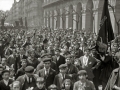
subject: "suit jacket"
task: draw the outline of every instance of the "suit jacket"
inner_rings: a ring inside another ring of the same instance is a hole
[[[80,64],[82,69],[86,70],[88,75],[88,78],[92,79],[92,78],[94,78],[93,70],[92,69],[94,67],[94,68],[98,68],[101,62],[98,60],[96,58],[89,56],[87,64],[85,67],[83,61],[84,59],[83,59],[84,56],[82,56],[79,61],[80,61]],[[83,66],[84,66],[84,67]]]
[[[21,83],[21,87],[22,89],[25,82],[26,74],[25,74],[21,76],[20,76],[15,80],[18,81]],[[35,73],[33,76],[35,79],[35,81],[38,77],[37,73],[36,75]]]
[[[46,77],[45,73],[45,69],[44,68],[42,69],[38,72],[38,76],[40,77],[44,77],[45,81],[45,87],[48,88],[52,83],[53,85],[53,83],[55,76],[56,73],[55,70],[54,70],[51,68],[50,67],[49,73]]]
[[[0,90],[10,90],[10,86],[8,85],[12,84],[13,80],[9,79],[9,81],[7,87],[3,80],[0,81]]]
[[[79,58],[84,55],[82,50],[81,49],[77,49],[75,52],[75,58]]]
[[[60,55],[59,60],[56,59],[55,63],[56,61],[56,72],[59,73],[59,67],[61,64],[65,64],[65,57],[64,57]]]
[[[114,70],[113,70],[111,75],[106,86],[104,90],[113,90],[113,86],[115,85],[116,81],[118,78],[118,72],[119,68],[118,68]]]
[[[21,69],[18,69],[15,77],[16,79],[20,76],[25,74],[25,70],[23,68],[19,68]]]
[[[66,79],[71,79],[71,77],[70,76],[66,74],[64,79],[62,78],[61,73],[60,73],[56,75],[54,80],[54,84],[58,87],[59,90],[62,88],[63,81]]]
[[[86,87],[85,85],[84,89],[81,90],[96,90],[94,85],[93,82],[92,82],[88,80],[86,80]],[[80,81],[76,81],[78,82],[75,82],[73,90],[78,90],[83,87],[84,86],[82,86]]]
[[[68,75],[72,75],[72,80],[74,83],[77,79],[77,75],[78,71],[79,71],[77,67],[72,64],[68,67],[67,73]]]

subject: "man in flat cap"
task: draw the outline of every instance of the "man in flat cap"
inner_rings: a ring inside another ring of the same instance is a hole
[[[20,82],[22,86],[21,85],[22,90],[25,90],[29,88],[35,88],[36,86],[36,80],[38,77],[38,75],[34,74],[34,67],[30,66],[27,66],[25,69],[25,74],[21,76],[20,75],[17,79],[17,81],[21,81]]]
[[[66,64],[61,64],[59,67],[60,72],[58,72],[60,73],[56,75],[54,80],[54,84],[58,87],[59,90],[62,88],[62,84],[65,79],[71,79],[71,77],[70,76],[66,74],[67,70],[68,69]]]
[[[56,49],[55,52],[56,58],[56,62],[55,60],[56,64],[57,68],[56,66],[56,72],[59,73],[59,67],[61,64],[65,64],[65,57],[64,57],[61,55],[60,54],[61,50],[60,49]]]
[[[110,76],[106,86],[104,90],[120,90],[120,52],[117,52],[115,55],[117,63],[119,64],[119,67],[113,70]]]
[[[80,70],[78,73],[78,75],[79,81],[78,81],[74,83],[74,87],[73,90],[96,90],[94,85],[92,81],[87,80],[87,72],[84,70]]]
[[[44,64],[44,68],[39,71],[38,72],[39,77],[44,77],[45,81],[45,87],[47,88],[52,84],[53,84],[54,79],[56,74],[55,70],[54,70],[50,67],[51,65],[51,58],[44,58],[43,61]]]
[[[8,70],[3,70],[2,73],[2,78],[3,78],[0,82],[0,90],[10,90],[10,86],[8,85],[12,84],[13,80],[8,78],[10,77],[10,71]]]
[[[76,77],[78,72],[78,68],[73,64],[72,63],[72,55],[67,55],[65,61],[66,59],[67,68],[68,66],[67,73],[65,73],[72,77],[72,80],[75,81],[76,81],[75,78]]]
[[[43,77],[38,77],[36,83],[37,87],[32,90],[46,90],[45,85],[45,81]]]

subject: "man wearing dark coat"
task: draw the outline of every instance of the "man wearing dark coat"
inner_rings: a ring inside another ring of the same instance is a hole
[[[45,87],[47,88],[52,84],[53,84],[54,79],[56,74],[55,70],[54,70],[50,67],[51,63],[51,58],[44,58],[43,63],[44,61],[44,68],[39,71],[38,74],[39,77],[44,77],[45,81]]]
[[[60,53],[60,49],[56,49],[55,52],[56,58],[56,62],[55,60],[56,64],[56,72],[58,75],[59,71],[59,67],[61,64],[65,64],[65,57],[61,56]]]
[[[62,84],[65,79],[71,79],[71,77],[70,76],[66,74],[67,70],[67,65],[66,64],[62,64],[59,66],[60,72],[60,73],[55,76],[54,83],[58,88],[58,90],[61,90],[62,88]]]
[[[120,90],[120,52],[117,52],[115,56],[118,58],[116,60],[119,65],[119,68],[114,69],[111,74],[108,81],[106,86],[104,90]]]

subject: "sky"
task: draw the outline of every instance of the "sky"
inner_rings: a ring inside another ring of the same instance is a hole
[[[7,11],[5,10],[10,10],[10,8],[11,8],[14,1],[15,0],[0,0],[0,10]]]

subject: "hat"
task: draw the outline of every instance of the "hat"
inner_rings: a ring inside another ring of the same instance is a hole
[[[57,86],[54,84],[50,85],[48,88],[49,90],[52,89],[57,89]]]
[[[45,58],[44,57],[43,62],[47,62],[50,61],[51,63],[51,58]]]
[[[43,57],[47,56],[47,53],[43,53],[41,56],[41,58],[45,58]]]
[[[10,73],[10,71],[8,70],[3,70],[1,74],[3,75],[3,74],[7,72]]]
[[[78,75],[87,75],[87,74],[86,70],[80,70],[78,73]]]
[[[44,78],[42,77],[38,77],[36,81],[40,83],[44,83]]]
[[[61,64],[59,67],[59,69],[62,69],[67,67],[67,65],[65,64]]]
[[[54,50],[57,51],[61,52],[62,51],[58,48]]]
[[[68,55],[64,58],[72,58],[72,55]]]
[[[30,73],[32,73],[34,71],[34,67],[30,66],[28,66],[25,68],[25,72]]]

